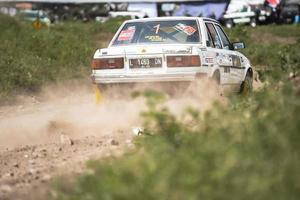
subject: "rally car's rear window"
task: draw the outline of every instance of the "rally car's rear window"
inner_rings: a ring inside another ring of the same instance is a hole
[[[114,46],[120,45],[137,44],[145,44],[157,43],[161,44],[168,43],[198,43],[200,40],[199,36],[199,32],[196,20],[172,20],[168,21],[155,21],[133,22],[129,22],[124,25],[122,29],[118,34],[112,44]]]

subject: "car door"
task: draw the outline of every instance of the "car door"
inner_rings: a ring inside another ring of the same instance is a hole
[[[207,45],[208,52],[210,52],[214,53],[214,58],[216,58],[216,63],[220,68],[220,72],[221,84],[229,84],[231,83],[230,76],[230,70],[231,62],[229,62],[229,57],[227,53],[223,49],[222,43],[219,35],[216,30],[213,22],[205,22],[205,26],[207,31],[208,44]]]
[[[229,78],[231,84],[239,84],[241,79],[242,72],[243,70],[241,62],[241,58],[237,51],[232,50],[232,46],[227,36],[219,24],[214,24],[214,25],[219,36],[221,40],[222,44],[222,48],[224,52],[225,55],[226,53],[226,58],[228,59],[230,67],[229,72],[230,77]]]

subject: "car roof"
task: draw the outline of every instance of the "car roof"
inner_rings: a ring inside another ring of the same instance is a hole
[[[124,21],[127,23],[128,22],[137,22],[154,21],[158,21],[163,20],[161,21],[176,20],[192,20],[203,19],[205,21],[212,21],[218,23],[219,23],[219,22],[215,20],[210,18],[198,17],[187,17],[183,16],[185,17],[156,17],[148,18],[136,19],[128,20]]]

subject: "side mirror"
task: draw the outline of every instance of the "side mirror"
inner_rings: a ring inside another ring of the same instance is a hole
[[[237,42],[232,44],[234,49],[234,50],[243,49],[245,48],[245,46],[244,42]]]

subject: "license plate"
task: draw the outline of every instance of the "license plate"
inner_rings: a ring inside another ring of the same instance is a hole
[[[129,67],[132,68],[157,68],[162,67],[162,58],[140,58],[138,59],[129,59]]]

